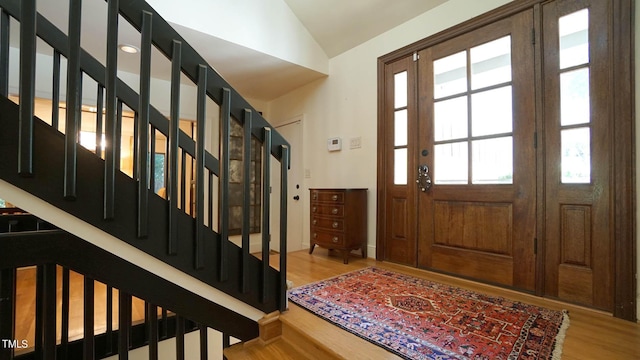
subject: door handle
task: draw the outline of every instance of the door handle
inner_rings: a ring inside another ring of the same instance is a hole
[[[293,198],[294,200],[298,201],[300,199],[299,195],[295,195]]]
[[[425,164],[418,166],[418,177],[416,181],[420,190],[424,192],[428,191],[431,187],[432,185],[432,181],[428,173],[429,173],[429,167]]]

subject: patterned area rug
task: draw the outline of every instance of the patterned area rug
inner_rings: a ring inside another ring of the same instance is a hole
[[[289,293],[290,300],[317,315],[360,337],[407,359],[560,359],[564,334],[569,324],[568,313],[515,302],[502,298],[489,296],[377,268],[372,267],[349,273],[330,279],[292,289]]]

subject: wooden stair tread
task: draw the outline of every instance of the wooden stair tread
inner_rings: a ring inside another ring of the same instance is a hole
[[[243,359],[263,360],[272,359],[299,359],[324,360],[331,359],[366,360],[370,359],[395,360],[401,358],[322,319],[290,302],[288,311],[279,316],[282,323],[282,337],[266,345],[258,340],[234,345],[224,351],[225,356],[230,360]]]
[[[290,302],[289,309],[286,313],[282,314],[280,318],[283,323],[283,336],[288,338],[292,336],[288,332],[289,329],[296,331],[299,335],[304,337],[329,354],[333,359],[364,360],[372,359],[391,360],[401,359],[400,357],[384,349],[338,327],[300,307]]]

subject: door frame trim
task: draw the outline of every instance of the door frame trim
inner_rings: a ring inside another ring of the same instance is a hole
[[[306,150],[304,145],[305,131],[305,113],[301,113],[286,119],[282,123],[273,124],[275,129],[286,126],[295,124],[299,124],[300,128],[300,136],[299,141],[300,143],[299,155],[300,168],[298,174],[300,182],[300,200],[302,203],[303,212],[301,216],[301,222],[300,245],[302,249],[309,246],[309,235],[305,236],[305,232],[308,232],[308,227],[305,226],[305,215],[304,211],[308,208],[308,199],[304,194],[308,194],[308,190],[304,176],[305,166],[305,158]],[[290,160],[289,169],[293,165]]]
[[[614,160],[612,205],[615,213],[613,217],[614,241],[614,269],[613,273],[614,291],[614,303],[613,316],[627,320],[636,321],[637,312],[636,295],[636,226],[635,129],[634,32],[633,22],[634,10],[634,0],[610,0],[613,18],[611,31],[612,47],[611,71],[613,84],[613,131],[615,140],[612,149]],[[512,2],[411,44],[378,58],[377,74],[378,78],[378,112],[377,191],[376,258],[380,260],[384,259],[384,237],[386,232],[384,219],[386,215],[385,202],[386,186],[382,172],[386,169],[384,152],[385,98],[385,67],[389,64],[423,49],[451,39],[527,9],[538,11],[539,6],[547,0],[523,0]],[[537,274],[539,274],[544,260],[538,255]],[[544,199],[543,187],[538,185],[538,199]],[[543,241],[538,241],[537,254],[542,254]],[[544,208],[539,208],[537,212],[539,219],[544,217]],[[538,226],[538,239],[542,240],[543,234]],[[538,177],[538,183],[544,174],[540,171]],[[537,282],[541,284],[541,277]]]

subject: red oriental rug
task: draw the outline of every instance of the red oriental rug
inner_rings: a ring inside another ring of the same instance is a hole
[[[493,297],[377,268],[371,267],[293,289],[289,293],[290,300],[317,315],[360,337],[407,359],[560,359],[565,331],[570,323],[567,313],[511,301],[500,297]]]

